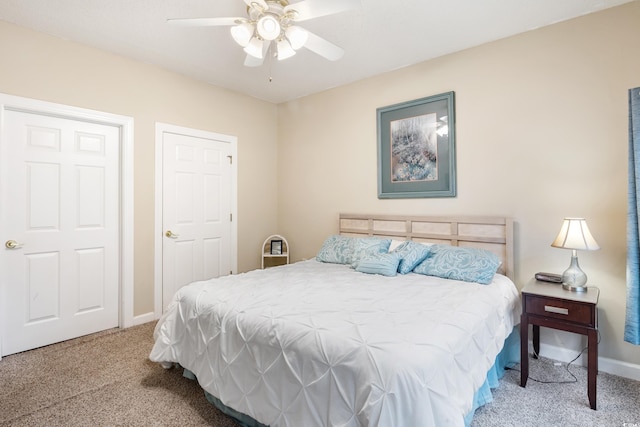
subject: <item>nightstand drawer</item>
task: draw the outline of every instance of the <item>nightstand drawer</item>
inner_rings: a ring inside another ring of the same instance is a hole
[[[530,295],[525,295],[525,309],[528,314],[540,315],[572,322],[574,322],[593,327],[595,327],[595,319],[593,315],[592,306],[588,304],[577,302]]]

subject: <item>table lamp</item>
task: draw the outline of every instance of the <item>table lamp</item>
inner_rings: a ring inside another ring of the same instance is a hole
[[[565,218],[560,231],[551,245],[552,247],[563,248],[572,250],[572,256],[569,268],[563,273],[562,278],[563,288],[570,291],[583,292],[587,290],[586,284],[587,280],[587,276],[580,268],[578,263],[577,250],[598,250],[600,247],[591,234],[584,218]]]

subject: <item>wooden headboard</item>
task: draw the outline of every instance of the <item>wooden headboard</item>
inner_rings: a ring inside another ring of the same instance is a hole
[[[352,236],[370,236],[444,244],[463,247],[469,247],[486,249],[498,255],[503,262],[497,271],[515,281],[513,251],[513,222],[511,218],[502,217],[468,216],[441,217],[429,216],[377,215],[340,214],[339,223],[339,231],[341,235]]]

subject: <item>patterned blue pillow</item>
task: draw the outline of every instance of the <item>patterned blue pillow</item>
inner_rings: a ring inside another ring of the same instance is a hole
[[[377,274],[387,276],[395,276],[397,273],[398,266],[400,259],[398,254],[392,252],[390,253],[372,253],[365,255],[359,260],[355,266],[355,270],[361,272],[371,274]]]
[[[444,245],[433,245],[430,249],[430,254],[424,261],[414,268],[415,273],[450,279],[489,284],[492,280],[501,262],[498,256],[486,250],[481,249],[460,247]]]
[[[391,243],[391,239],[384,239],[373,237],[364,237],[360,238],[353,238],[353,254],[351,262],[353,267],[360,261],[360,259],[370,254],[383,253],[387,253]]]
[[[316,260],[327,263],[346,264],[351,264],[353,259],[354,239],[349,237],[337,235],[334,235],[327,238],[324,242],[320,250],[316,256]]]
[[[391,252],[398,254],[400,258],[398,269],[398,273],[405,274],[410,273],[416,266],[426,259],[430,252],[430,247],[431,245],[423,244],[411,241],[405,241]]]

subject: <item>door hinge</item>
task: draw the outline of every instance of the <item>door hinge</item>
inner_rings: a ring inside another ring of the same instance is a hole
[[[231,212],[230,215],[230,221],[233,222],[233,216]]]
[[[233,157],[231,155],[227,155],[228,160],[229,158],[230,164],[233,164]]]

